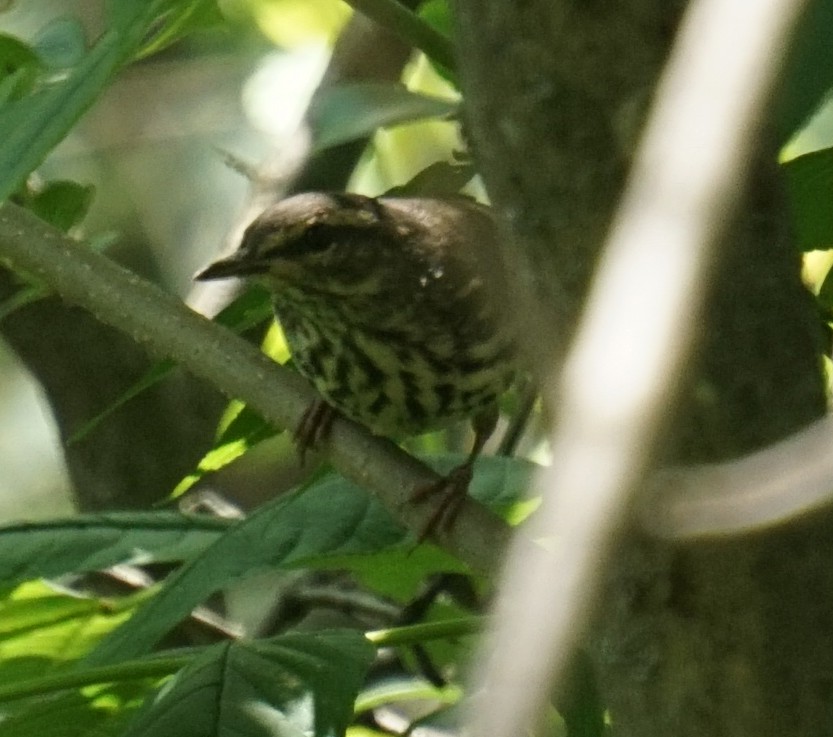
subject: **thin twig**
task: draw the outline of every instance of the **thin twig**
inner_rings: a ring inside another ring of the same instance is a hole
[[[396,0],[344,0],[353,8],[391,31],[407,42],[425,53],[428,57],[450,70],[455,70],[455,60],[452,46],[448,38],[438,32],[413,12]]]

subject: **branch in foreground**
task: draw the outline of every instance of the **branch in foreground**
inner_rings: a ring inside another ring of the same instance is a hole
[[[242,399],[276,427],[295,427],[315,394],[303,378],[273,362],[259,350],[227,330],[208,321],[188,309],[179,300],[48,225],[29,212],[9,202],[0,206],[0,253],[15,269],[31,274],[56,291],[63,299],[87,309],[99,319],[129,335],[155,355],[170,357],[196,376],[209,381],[230,397]],[[346,419],[338,418],[320,447],[338,471],[353,482],[372,492],[396,519],[412,530],[424,529],[431,514],[430,505],[413,505],[409,500],[414,488],[435,482],[438,476],[421,462],[403,452],[392,442],[375,436]],[[437,530],[436,541],[478,571],[492,571],[510,535],[507,525],[483,506],[468,498],[452,530]]]
[[[719,257],[717,245],[734,213],[756,142],[754,132],[782,63],[781,51],[806,3],[789,0],[767,0],[753,5],[741,0],[697,0],[690,5],[656,95],[656,103],[639,150],[573,348],[550,402],[559,421],[552,434],[552,465],[542,473],[543,504],[527,530],[532,539],[552,536],[552,555],[534,555],[513,545],[502,576],[495,629],[482,656],[486,666],[476,683],[486,695],[471,712],[473,734],[508,737],[536,725],[554,683],[560,685],[572,652],[588,624],[603,572],[627,523],[635,492],[649,470],[680,381],[681,370],[693,347],[697,322],[704,305],[706,275]],[[633,277],[649,269],[663,277],[635,284]],[[741,23],[747,31],[741,37],[732,31]]]
[[[762,450],[732,461],[698,467],[661,470],[651,478],[648,493],[639,501],[637,516],[642,528],[653,536],[680,541],[689,541],[703,538],[736,536],[764,531],[833,506],[833,417],[827,416],[789,437]]]

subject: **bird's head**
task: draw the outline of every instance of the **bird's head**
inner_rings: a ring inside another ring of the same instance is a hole
[[[337,293],[352,288],[372,273],[380,258],[388,257],[396,237],[406,235],[378,200],[360,195],[336,193],[304,193],[286,199],[267,209],[249,225],[236,252],[211,264],[194,277],[200,281],[234,277],[258,277],[270,287],[279,288],[287,285]]]

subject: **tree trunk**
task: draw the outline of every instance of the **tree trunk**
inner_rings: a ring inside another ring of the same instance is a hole
[[[457,0],[457,28],[469,130],[489,194],[506,219],[513,250],[513,273],[545,303],[548,318],[531,327],[538,341],[562,350],[571,333],[627,170],[629,157],[684,5],[663,0],[633,0],[612,4],[555,0],[496,0],[486,5],[472,0]],[[679,547],[648,541],[633,532],[617,556],[589,645],[617,735],[755,735],[818,734],[822,724],[833,724],[833,704],[827,684],[833,669],[833,581],[831,521],[825,517],[776,534]],[[748,451],[781,437],[824,412],[825,398],[819,365],[820,329],[813,304],[799,281],[800,257],[789,237],[788,216],[775,163],[776,148],[763,135],[744,206],[722,249],[724,259],[713,281],[698,361],[689,370],[685,397],[665,453],[668,463],[717,460]],[[641,279],[663,278],[646,272]]]

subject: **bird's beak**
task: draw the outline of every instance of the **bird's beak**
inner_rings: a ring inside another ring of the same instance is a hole
[[[230,256],[216,261],[197,273],[194,277],[195,280],[203,281],[235,277],[240,277],[264,273],[268,270],[269,266],[263,262],[251,259],[249,255],[238,251]]]

